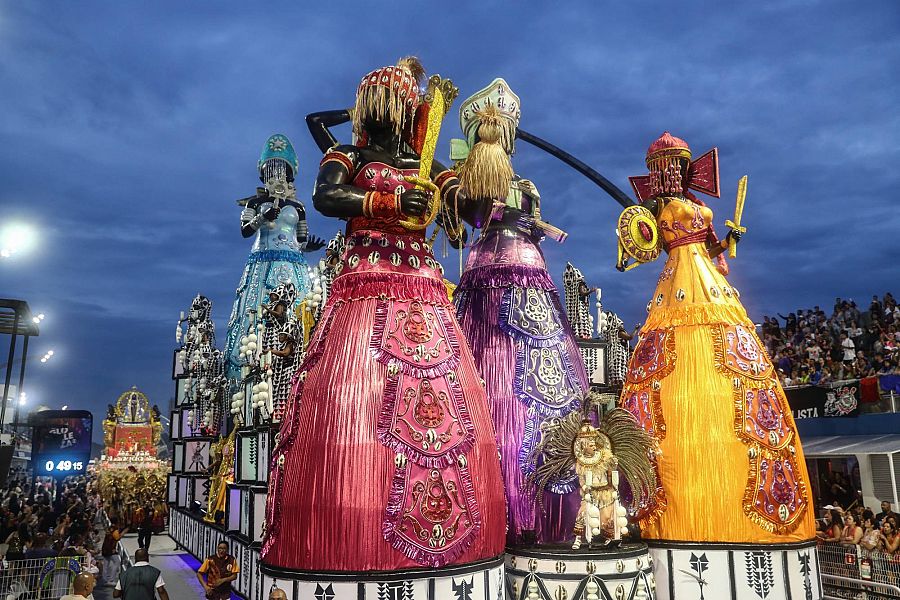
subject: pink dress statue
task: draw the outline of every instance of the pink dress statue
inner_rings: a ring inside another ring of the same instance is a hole
[[[406,177],[417,175],[419,156],[412,136],[419,97],[414,69],[404,62],[368,74],[359,87],[354,127],[360,144],[334,147],[321,162],[314,199],[320,212],[349,220],[344,254],[305,359],[297,374],[273,460],[262,560],[267,567],[288,571],[382,572],[461,565],[495,558],[503,552],[506,511],[497,450],[484,388],[442,281],[442,271],[421,231],[408,231],[399,221],[415,213],[420,197]],[[460,192],[454,172],[434,168],[432,178],[448,198]]]

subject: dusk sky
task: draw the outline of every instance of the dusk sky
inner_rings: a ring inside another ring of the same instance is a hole
[[[303,2],[252,4],[161,2],[0,2],[0,206],[2,223],[25,221],[38,229],[39,246],[31,253],[0,260],[0,296],[22,299],[47,316],[30,352],[36,358],[52,347],[56,353],[49,363],[30,362],[26,381],[29,403],[95,410],[95,431],[107,404],[135,384],[165,411],[174,387],[170,378],[176,319],[198,292],[211,297],[221,346],[233,297],[252,240],[241,239],[235,200],[252,194],[257,184],[256,161],[266,137],[278,131],[290,137],[300,157],[298,188],[311,213],[310,231],[328,240],[343,224],[315,213],[308,198],[320,157],[302,120],[308,112],[351,106],[360,76],[408,54],[419,55],[428,71],[452,78],[464,98],[498,76],[505,78],[522,99],[522,127],[577,155],[627,192],[629,175],[643,174],[646,147],[666,129],[689,142],[696,157],[714,145],[719,148],[723,198],[708,198],[720,236],[733,212],[737,179],[750,175],[744,222],[748,230],[729,275],[752,317],[819,305],[829,311],[837,295],[867,305],[873,293],[899,292],[897,191],[900,167],[900,3],[799,0],[775,2],[594,2]],[[566,243],[543,242],[548,264],[557,282],[567,259],[580,267],[629,327],[642,319],[662,261],[618,274],[614,226],[620,207],[600,189],[549,155],[520,143],[514,161],[517,172],[538,184],[546,218],[569,233]],[[444,124],[438,158],[446,161],[451,137],[459,136],[456,105]],[[451,278],[459,279],[454,254],[444,261]],[[349,141],[349,127],[337,132]]]

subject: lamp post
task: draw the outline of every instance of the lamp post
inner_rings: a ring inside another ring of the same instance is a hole
[[[24,384],[25,370],[28,347],[30,336],[24,336],[22,358],[19,373],[18,388],[20,395],[19,401],[16,402],[14,408],[14,417],[13,426],[14,438],[18,435],[19,427],[19,408],[25,395],[23,388]]]

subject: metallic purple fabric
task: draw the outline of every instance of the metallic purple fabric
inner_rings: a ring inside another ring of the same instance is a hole
[[[557,542],[572,537],[568,527],[574,520],[578,505],[577,481],[560,482],[552,489],[565,495],[544,491],[544,513],[539,508],[533,487],[526,484],[526,473],[531,469],[521,459],[534,443],[541,422],[546,418],[566,414],[578,406],[577,394],[561,403],[558,398],[537,398],[522,393],[522,381],[527,381],[524,358],[529,350],[551,350],[563,357],[565,376],[570,388],[588,389],[587,376],[572,334],[559,303],[558,294],[546,269],[542,253],[536,243],[516,232],[498,228],[488,230],[473,247],[456,293],[460,324],[484,380],[501,457],[501,466],[508,504],[507,544],[522,543],[522,530],[535,530],[538,542]],[[514,292],[527,295],[528,291],[541,308],[549,310],[548,320],[560,324],[551,336],[529,335],[529,328],[509,328],[510,299]]]
[[[515,265],[536,268],[546,272],[546,267],[541,249],[523,234],[499,227],[488,229],[474,245],[467,259],[464,276],[474,269],[481,267],[493,265]]]

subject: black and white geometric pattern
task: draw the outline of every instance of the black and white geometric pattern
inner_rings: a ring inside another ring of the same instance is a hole
[[[647,545],[627,543],[618,549],[597,551],[549,550],[508,550],[506,561],[506,600],[530,600],[534,598],[545,600],[656,600],[656,583]]]
[[[772,565],[772,558],[770,552],[756,551],[745,553],[745,559],[747,566],[747,586],[756,593],[760,600],[768,600],[769,595],[774,585],[774,575]]]
[[[654,560],[654,572],[658,586],[657,593],[659,600],[703,599],[764,600],[821,600],[824,594],[819,576],[815,542],[773,545],[746,545],[715,543],[706,544],[698,543],[655,541],[649,549]]]
[[[624,330],[624,323],[614,312],[606,311],[606,325],[599,337],[601,341],[609,342],[608,355],[608,383],[613,386],[622,385],[625,379],[629,357],[629,342],[620,338],[619,333]]]

